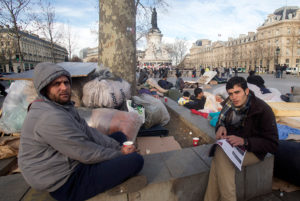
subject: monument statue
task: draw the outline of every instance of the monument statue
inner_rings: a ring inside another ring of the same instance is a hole
[[[158,29],[157,24],[157,13],[155,8],[153,8],[152,17],[151,19],[152,29]]]

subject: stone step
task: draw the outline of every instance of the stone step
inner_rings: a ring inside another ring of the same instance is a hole
[[[12,174],[14,175],[1,176],[0,179],[0,201],[17,201],[21,200],[26,193],[29,189],[30,188],[28,184],[26,183],[21,174]]]
[[[9,157],[11,158],[1,159],[0,160],[0,176],[3,176],[7,174],[10,170],[17,162],[17,157]]]

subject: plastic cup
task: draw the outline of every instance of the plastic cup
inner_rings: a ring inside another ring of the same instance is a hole
[[[199,138],[198,137],[194,137],[193,140],[193,146],[198,146],[199,144]]]
[[[164,101],[167,102],[168,102],[168,100],[165,96]]]
[[[133,145],[133,141],[126,141],[123,143],[123,147],[125,147]]]

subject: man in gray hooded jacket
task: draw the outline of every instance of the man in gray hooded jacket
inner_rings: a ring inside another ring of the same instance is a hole
[[[113,133],[110,137],[100,133],[95,129],[88,126],[84,119],[80,117],[70,100],[71,96],[71,76],[64,68],[52,63],[39,63],[34,70],[34,85],[39,96],[40,97],[29,106],[27,115],[22,128],[19,154],[18,159],[19,166],[26,181],[34,188],[38,190],[47,190],[56,200],[85,200],[109,189],[121,183],[127,179],[137,174],[143,166],[143,157],[136,153],[134,146],[122,147],[121,145],[126,139],[125,135],[121,132]]]

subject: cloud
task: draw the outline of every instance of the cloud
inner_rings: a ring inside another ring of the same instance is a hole
[[[281,0],[193,0],[167,0],[170,6],[167,11],[163,10],[157,9],[158,15],[158,26],[162,32],[163,36],[163,41],[174,41],[175,38],[186,39],[190,45],[198,39],[209,39],[213,41],[220,40],[226,41],[230,36],[235,38],[242,34],[246,34],[249,32],[256,32],[256,29],[262,24],[269,14],[273,13],[277,9],[285,5],[286,2]],[[98,45],[96,41],[97,36],[90,31],[92,28],[97,29],[95,24],[98,19],[98,12],[95,6],[96,0],[65,0],[63,1],[55,0],[56,4],[55,6],[57,15],[61,23],[66,23],[68,18],[73,31],[78,35],[77,46],[78,51],[83,48],[88,47],[95,47]],[[288,6],[300,6],[300,0],[288,0]],[[145,39],[138,43],[138,49],[145,49]]]
[[[262,24],[267,17],[267,15],[273,13],[278,8],[285,6],[281,0],[250,0],[219,0],[205,1],[193,0],[183,1],[177,0],[175,1],[170,1],[170,7],[167,13],[158,13],[158,25],[164,35],[168,37],[184,37],[189,40],[195,40],[205,38],[212,40],[227,40],[228,37],[238,37],[239,34],[246,34],[250,31],[255,32],[258,27]],[[292,0],[287,3],[293,6],[298,6],[300,5],[299,1]],[[217,36],[221,33],[221,37]]]

